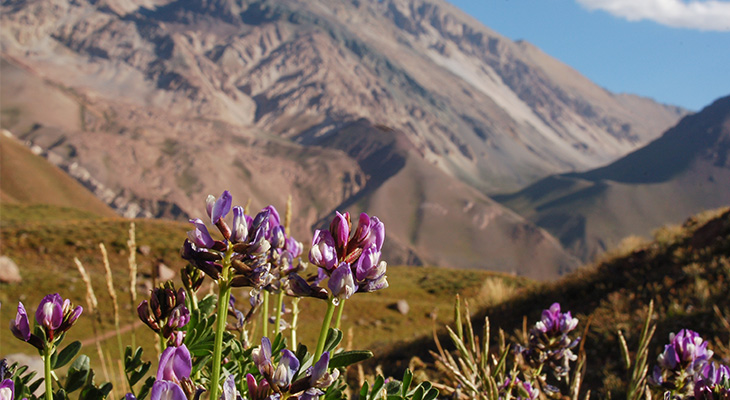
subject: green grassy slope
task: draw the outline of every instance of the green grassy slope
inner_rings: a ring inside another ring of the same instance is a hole
[[[37,156],[15,139],[0,135],[0,200],[4,203],[43,204],[80,209],[100,216],[111,217],[117,216],[114,211],[66,173],[39,156]],[[14,209],[10,208],[0,215],[0,219],[13,218]]]
[[[128,255],[127,244],[129,221],[119,218],[105,218],[69,209],[47,206],[3,205],[0,211],[5,215],[16,216],[0,221],[0,239],[3,243],[2,254],[11,257],[20,267],[23,283],[12,285],[0,284],[0,322],[14,318],[17,301],[22,300],[27,308],[33,310],[45,294],[57,292],[84,306],[85,287],[72,261],[77,256],[89,271],[105,322],[106,331],[112,330],[112,307],[108,295],[98,243],[103,242],[108,250],[116,288],[120,301],[123,327],[137,320],[129,299]],[[354,348],[366,348],[377,343],[382,345],[423,335],[431,329],[431,313],[436,312],[442,324],[450,320],[450,300],[457,292],[479,304],[495,299],[482,293],[486,278],[510,293],[532,284],[527,279],[475,270],[456,270],[431,267],[411,267],[389,266],[388,273],[390,288],[369,295],[357,294],[347,302],[342,326]],[[149,295],[143,284],[150,281],[151,269],[161,262],[177,271],[186,264],[179,256],[179,249],[189,228],[189,224],[163,220],[135,220],[137,246],[150,246],[149,255],[137,254],[139,273],[138,301]],[[300,302],[301,310],[299,336],[304,343],[314,346],[326,305],[321,300],[305,299]],[[6,328],[0,328],[0,354],[31,351],[31,347],[15,339]],[[69,338],[83,340],[93,337],[89,318],[81,318],[80,327],[69,331]],[[403,316],[393,307],[399,299],[407,299],[411,311]],[[247,288],[233,291],[240,304],[247,304]],[[115,355],[115,339],[111,337],[106,342]],[[86,348],[86,354],[95,357],[94,348]],[[201,291],[207,293],[209,287],[206,283]],[[301,238],[305,243],[311,238]]]
[[[542,310],[549,307],[553,302],[560,302],[564,310],[570,310],[580,320],[579,331],[585,329],[587,321],[592,321],[585,339],[585,345],[588,356],[585,388],[590,388],[603,399],[609,390],[618,399],[627,376],[621,365],[621,355],[616,332],[620,328],[626,337],[630,349],[636,349],[643,320],[650,300],[655,301],[657,331],[651,343],[649,358],[652,365],[668,339],[668,334],[684,328],[693,329],[710,342],[710,346],[716,353],[716,358],[726,363],[730,362],[730,326],[716,314],[715,307],[726,320],[730,320],[730,297],[727,292],[730,279],[730,207],[690,217],[683,225],[663,228],[656,231],[655,240],[615,250],[595,265],[583,268],[554,283],[543,284],[498,305],[481,309],[472,316],[476,332],[481,332],[485,316],[489,317],[493,331],[501,327],[509,334],[520,335],[524,315],[530,325],[539,319]],[[428,359],[427,349],[435,349],[431,336],[383,351],[384,356],[373,361],[388,367],[388,372],[397,374],[414,354]],[[443,338],[442,343],[447,343],[449,339]]]

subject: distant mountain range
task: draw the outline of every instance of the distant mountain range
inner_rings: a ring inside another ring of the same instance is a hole
[[[652,230],[666,223],[678,223],[687,215],[711,208],[730,205],[730,96],[718,100],[698,113],[685,118],[659,138],[646,146],[604,167],[581,173],[562,174],[546,178],[514,194],[495,198],[556,236],[571,253],[587,261],[609,248],[615,247],[622,238],[631,235],[648,236]]]
[[[381,217],[388,227],[392,262],[425,263],[506,271],[549,279],[578,266],[578,261],[550,233],[487,197],[523,188],[551,174],[588,170],[609,163],[654,140],[687,112],[632,95],[612,94],[526,42],[513,42],[486,28],[443,0],[336,1],[148,0],[12,0],[0,5],[0,36],[2,45],[1,126],[35,147],[124,215],[179,218],[201,214],[204,195],[229,189],[242,204],[250,197],[253,208],[273,203],[282,208],[288,194],[293,195],[296,219],[293,229],[301,238],[336,209],[363,210]]]

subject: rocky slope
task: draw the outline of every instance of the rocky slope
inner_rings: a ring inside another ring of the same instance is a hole
[[[511,215],[499,238],[519,248],[527,244],[513,231],[526,223],[486,198],[487,194],[517,189],[551,173],[581,170],[605,164],[650,141],[674,123],[684,111],[637,97],[611,94],[526,42],[511,42],[441,0],[335,1],[133,0],[12,0],[0,5],[2,57],[2,126],[35,145],[126,215],[180,216],[199,213],[202,196],[231,188],[238,199],[251,198],[254,208],[271,202],[282,207],[287,194],[292,194],[299,219],[294,229],[302,232],[336,208],[386,196],[385,186],[420,169],[422,177],[437,174],[452,187],[453,205],[438,204],[465,221],[471,218],[463,210],[465,204],[489,204],[487,215]],[[479,257],[444,257],[447,245],[421,242],[408,232],[406,214],[419,218],[420,211],[394,216],[401,254],[423,253],[422,262],[444,262],[448,265],[485,266]],[[396,200],[416,211],[438,203],[435,190]],[[573,264],[560,248],[551,244],[541,258],[564,260],[550,268],[549,276]],[[532,240],[553,244],[549,235],[532,227]],[[464,253],[471,254],[485,241],[477,232]],[[521,263],[512,258],[498,269],[515,271]],[[446,230],[469,231],[465,226],[449,226]]]
[[[678,223],[685,215],[730,204],[730,96],[717,100],[697,114],[687,117],[652,143],[604,167],[582,173],[563,174],[546,178],[512,195],[498,196],[497,199],[553,234],[576,256],[586,260],[618,244],[621,239],[630,235],[648,236],[652,229],[666,223]]]

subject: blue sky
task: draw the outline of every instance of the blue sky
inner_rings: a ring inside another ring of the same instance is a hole
[[[524,39],[534,44],[547,53],[574,68],[601,86],[611,91],[631,93],[649,97],[661,102],[698,110],[720,97],[730,95],[730,0],[453,0],[449,1],[497,32],[513,40]]]

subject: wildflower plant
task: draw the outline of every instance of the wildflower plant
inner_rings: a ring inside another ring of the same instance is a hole
[[[484,329],[481,339],[474,334],[471,318],[467,318],[462,322],[460,299],[457,295],[455,310],[456,331],[447,326],[449,335],[456,349],[455,355],[445,351],[434,334],[439,353],[432,353],[436,361],[436,367],[452,380],[451,386],[447,386],[454,394],[454,398],[489,400],[506,400],[513,399],[534,400],[540,398],[559,398],[563,396],[577,397],[580,389],[584,354],[576,355],[573,351],[581,338],[571,336],[579,321],[568,312],[562,313],[560,305],[556,303],[542,313],[542,317],[529,332],[529,338],[526,345],[506,343],[504,332],[500,330],[497,351],[490,349],[490,328],[489,319],[485,318]],[[559,383],[563,383],[563,388],[555,386]],[[468,303],[465,314],[469,315]],[[572,378],[567,379],[572,371]]]
[[[283,222],[274,206],[267,206],[255,215],[248,215],[243,207],[234,205],[230,192],[224,191],[219,197],[207,196],[205,203],[207,218],[191,218],[191,228],[182,244],[180,254],[187,264],[181,271],[182,286],[163,281],[136,306],[137,317],[158,337],[159,358],[145,361],[143,347],[127,346],[122,353],[125,384],[120,393],[125,400],[191,400],[195,399],[236,400],[282,400],[345,399],[347,390],[343,368],[373,356],[369,350],[342,351],[339,346],[344,334],[338,328],[344,301],[356,293],[367,293],[387,288],[386,262],[380,259],[385,233],[384,224],[376,217],[360,214],[356,229],[352,227],[349,214],[337,212],[328,230],[316,230],[306,261],[302,260],[303,244],[288,233],[289,209]],[[72,392],[79,391],[79,399],[104,399],[113,395],[111,382],[96,386],[88,356],[78,354],[82,344],[76,342],[60,347],[65,335],[84,311],[56,293],[42,299],[36,310],[34,326],[23,303],[18,304],[16,316],[10,327],[15,336],[36,348],[45,362],[45,375],[38,379],[23,366],[1,364],[0,398],[37,398],[34,392],[43,384],[45,400],[67,399]],[[284,296],[292,297],[295,311],[301,298],[327,302],[328,307],[313,352],[303,343],[288,343],[282,331],[289,326],[295,339],[296,310],[290,326],[286,320]],[[367,385],[361,390],[361,399],[378,398],[385,394],[394,399],[433,400],[439,392],[425,381],[411,389],[411,375],[407,371],[403,381],[392,380],[385,386],[383,376],[377,378],[372,389]],[[231,294],[232,288],[248,287],[248,299],[238,302]],[[253,346],[251,338],[256,337],[252,322],[255,315],[261,316],[260,339]],[[60,381],[54,371],[72,362],[65,379]],[[207,276],[211,281],[215,293],[200,295]],[[276,300],[274,314],[269,316],[269,296]],[[329,326],[338,307],[336,328]]]

